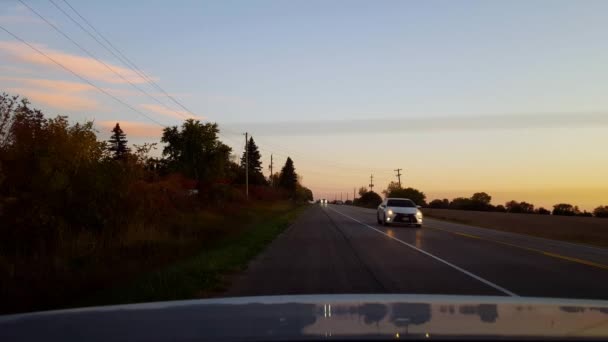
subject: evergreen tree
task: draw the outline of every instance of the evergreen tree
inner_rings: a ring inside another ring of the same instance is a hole
[[[249,172],[252,173],[261,173],[262,168],[261,155],[258,148],[253,139],[251,136],[247,145],[248,154],[248,158]],[[244,169],[246,162],[246,151],[244,151],[241,160],[241,165]]]
[[[259,185],[264,184],[268,184],[262,172],[262,168],[261,155],[257,146],[251,136],[248,142],[247,147],[248,156],[246,158],[246,151],[244,151],[241,160],[241,167],[244,172],[246,163],[248,166],[249,180],[250,184],[255,184]]]
[[[120,127],[118,122],[112,130],[112,135],[109,141],[110,145],[109,150],[113,152],[114,158],[116,160],[123,160],[130,151],[130,150],[127,146],[127,142],[126,135]]]
[[[279,179],[279,187],[283,188],[293,194],[296,190],[298,182],[297,173],[296,175],[294,165],[292,159],[288,157],[285,164],[282,169]]]

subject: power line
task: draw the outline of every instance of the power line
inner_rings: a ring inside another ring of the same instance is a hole
[[[164,90],[127,57],[98,30],[77,10],[66,0],[62,0],[70,9],[108,45],[104,44],[64,10],[53,0],[49,0],[53,5],[77,25],[100,45],[110,52],[116,58],[127,67],[135,70],[137,74],[145,80],[151,85],[155,87],[163,93],[179,106],[192,115],[196,115]],[[118,74],[123,79],[155,101],[184,118],[188,117],[168,107],[155,98],[150,95]],[[339,168],[352,170],[357,167],[345,166],[334,163],[323,161],[326,164]],[[75,42],[60,31],[40,15],[38,15],[44,20],[67,38],[86,52],[86,49],[82,48]],[[298,157],[303,155],[283,150],[290,155]],[[219,135],[228,140],[229,140],[224,133],[220,132]],[[101,63],[106,65],[93,56],[91,56]],[[278,148],[274,147],[272,153]],[[110,67],[105,66],[115,73]],[[370,168],[365,168],[367,172]],[[265,145],[273,146],[267,143]],[[30,7],[25,5],[34,12]],[[230,133],[227,129],[225,131]],[[112,49],[117,52],[112,51]]]
[[[53,5],[93,39],[122,63],[128,67],[133,69],[144,80],[158,89],[162,92],[174,102],[193,116],[195,114],[191,111],[164,90],[121,52],[67,1],[62,0],[81,19],[113,49],[122,57],[120,57],[98,39],[88,30],[64,10],[54,0],[49,0]],[[63,36],[91,57],[139,91],[169,110],[184,118],[188,118],[181,113],[172,109],[136,85],[102,61],[60,29],[49,21],[43,16],[28,5],[22,0],[18,0],[25,6]],[[334,163],[323,161],[323,163],[339,168],[354,170],[356,167],[349,166],[345,166]],[[299,153],[295,153],[283,150],[290,155],[302,157]],[[227,140],[231,140],[220,132],[218,134]],[[132,106],[128,105],[130,109],[135,110]],[[112,96],[115,100],[119,100],[116,97]],[[370,168],[365,168],[366,172]],[[154,122],[159,123],[157,121],[152,119]],[[126,105],[122,100],[120,102]],[[106,91],[103,92],[109,95]],[[263,149],[270,152],[275,152]]]
[[[62,1],[67,5],[92,29],[111,47],[121,56],[125,59],[122,62],[126,61],[126,64],[130,65],[136,72],[150,84],[160,91],[172,101],[184,110],[190,114],[196,116],[193,112],[180,102],[178,101],[166,91],[144,72],[135,64],[128,58],[117,48],[103,35],[83,16],[66,0]]]
[[[166,126],[149,116],[130,105],[119,98],[111,94],[77,73],[65,66],[46,54],[15,34],[10,31],[4,27],[0,25],[0,29],[1,29],[16,39],[25,44],[32,49],[38,53],[42,55],[51,61],[55,64],[67,71],[73,75],[96,89],[102,93],[108,96],[130,109],[162,127],[166,127]]]
[[[116,71],[106,63],[102,61],[87,49],[85,48],[56,26],[22,0],[17,0],[44,21],[55,30],[77,47],[106,68],[116,75],[129,84],[134,88],[148,97],[162,106],[171,111],[184,118],[188,118],[181,113],[180,113],[168,107],[163,103],[135,84]],[[78,24],[75,20],[60,8],[51,0],[48,0],[52,3],[74,22]],[[80,24],[79,26],[88,33]]]

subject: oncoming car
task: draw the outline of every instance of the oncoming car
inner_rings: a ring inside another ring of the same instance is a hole
[[[420,206],[417,206],[412,200],[404,198],[387,198],[378,206],[377,213],[377,222],[386,225],[393,223],[404,223],[421,227],[423,222],[423,215],[420,210]]]

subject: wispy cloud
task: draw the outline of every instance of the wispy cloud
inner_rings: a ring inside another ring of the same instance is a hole
[[[223,127],[235,130],[242,130],[246,129],[259,135],[276,136],[310,136],[389,133],[426,132],[445,131],[488,130],[522,129],[537,128],[574,127],[587,127],[608,126],[608,111],[604,113],[576,113],[492,115],[472,116],[459,116],[424,118],[398,119],[333,120],[296,121],[284,122],[259,122],[223,125]]]
[[[60,80],[55,80],[31,78],[7,77],[0,77],[0,81],[5,81],[18,85],[5,88],[12,93],[20,95],[28,98],[33,102],[37,102],[50,107],[62,110],[97,110],[101,109],[100,103],[96,100],[87,96],[86,92],[94,90],[94,87],[84,83]]]
[[[119,122],[121,127],[128,137],[147,138],[158,138],[162,136],[162,132],[163,128],[157,125],[139,122],[127,121],[122,121],[118,120],[116,121],[100,121],[96,123],[98,130],[108,132],[114,127],[117,122]]]
[[[85,97],[78,94],[61,92],[46,90],[40,90],[29,88],[7,88],[10,92],[21,95],[28,98],[31,101],[41,103],[47,106],[63,110],[96,110],[100,109],[100,105],[96,100]]]
[[[192,115],[186,111],[172,110],[169,109],[160,105],[152,104],[141,104],[140,107],[147,110],[163,115],[182,120],[185,118],[191,118],[201,120],[205,117]]]
[[[121,78],[116,75],[102,64],[92,58],[72,54],[52,49],[40,44],[32,44],[50,57],[86,78],[93,80],[116,84],[127,83]],[[24,45],[20,43],[14,42],[0,41],[0,49],[5,51],[15,60],[21,63],[47,67],[54,69],[59,68],[57,65],[44,56]],[[146,83],[135,71],[112,64],[108,62],[104,62],[112,69],[121,75],[126,79],[133,83]]]
[[[68,81],[60,80],[55,80],[36,78],[7,77],[0,77],[0,80],[8,81],[12,81],[24,84],[29,86],[43,88],[52,89],[57,91],[70,92],[81,92],[96,89],[90,85],[85,83]]]

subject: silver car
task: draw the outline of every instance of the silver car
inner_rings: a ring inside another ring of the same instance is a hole
[[[378,206],[377,213],[377,222],[386,225],[393,223],[403,223],[416,226],[417,227],[421,227],[423,222],[423,215],[420,210],[420,206],[417,206],[412,200],[405,198],[387,198]]]

